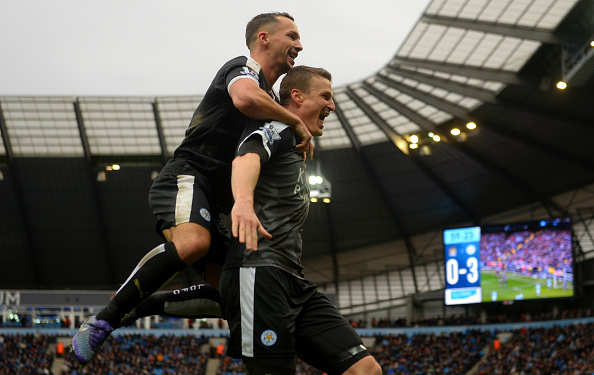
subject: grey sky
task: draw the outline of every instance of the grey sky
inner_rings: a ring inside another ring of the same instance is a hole
[[[286,11],[293,15],[300,31],[304,49],[296,60],[297,64],[325,67],[333,74],[335,85],[343,85],[372,75],[391,59],[427,6],[430,0],[342,0],[261,1],[180,0],[0,0],[0,95],[73,95],[146,96],[191,95],[204,93],[217,69],[231,57],[249,54],[244,40],[245,25],[254,15],[269,11]]]

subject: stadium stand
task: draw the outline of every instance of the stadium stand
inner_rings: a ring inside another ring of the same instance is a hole
[[[473,319],[466,321],[460,317],[431,318],[408,324],[403,318],[393,321],[383,320],[374,327],[357,329],[386,374],[590,374],[594,372],[594,352],[593,348],[594,320],[591,309],[570,309],[559,312],[555,319],[547,314],[533,316],[525,314],[510,317],[508,322],[489,324],[475,324]],[[21,328],[5,328],[0,330],[0,374],[42,374],[65,375],[98,374],[146,374],[157,375],[176,374],[247,375],[243,362],[219,354],[216,349],[226,342],[227,330],[203,328],[199,329],[154,329],[148,330],[122,329],[107,340],[97,358],[81,371],[71,354],[60,355],[57,349],[61,343],[68,347],[72,329],[62,328],[38,327],[33,329]],[[299,360],[297,360],[297,375],[322,375],[320,371]],[[498,316],[488,318],[494,322],[503,320]]]

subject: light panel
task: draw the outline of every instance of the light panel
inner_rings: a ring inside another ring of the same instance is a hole
[[[11,146],[15,157],[56,156],[80,156],[84,154],[73,105],[73,98],[67,97],[5,97],[0,99],[3,114],[6,125]]]
[[[96,97],[80,98],[80,103],[90,148],[92,153],[98,155],[159,155],[161,152],[151,98]]]
[[[167,154],[172,155],[183,139],[190,122],[192,116],[202,99],[203,95],[198,96],[170,97],[157,98],[157,103],[164,134]]]

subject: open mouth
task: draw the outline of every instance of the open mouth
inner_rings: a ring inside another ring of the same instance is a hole
[[[298,54],[296,53],[289,53],[288,55],[292,60],[294,64],[296,57],[297,59]]]

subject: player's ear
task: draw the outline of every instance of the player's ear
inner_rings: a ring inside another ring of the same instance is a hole
[[[301,90],[297,89],[292,89],[291,92],[291,97],[294,102],[300,105],[303,103],[304,97],[303,93]]]
[[[265,45],[268,44],[269,40],[269,35],[267,31],[265,30],[263,30],[258,33],[258,43]]]

